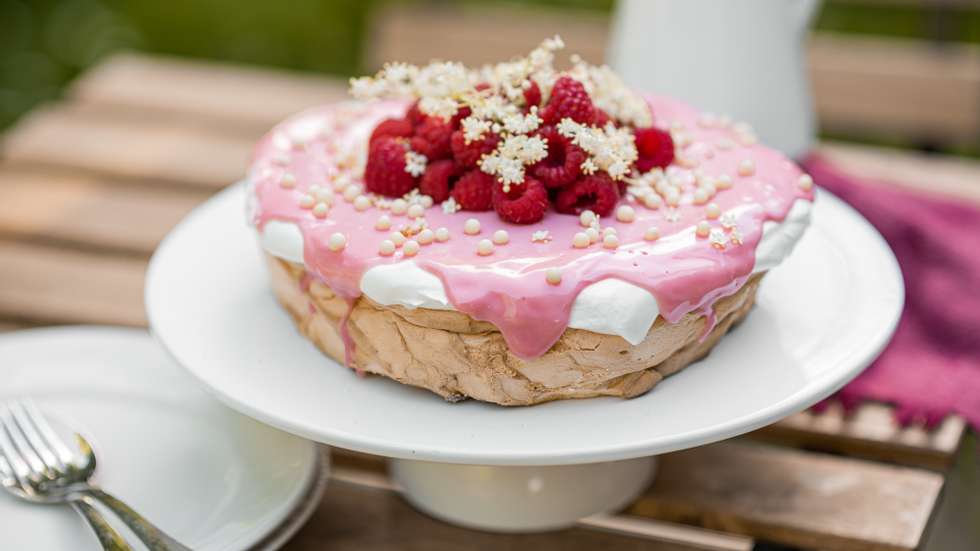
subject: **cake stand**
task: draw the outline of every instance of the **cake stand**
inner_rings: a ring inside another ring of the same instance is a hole
[[[196,209],[167,236],[150,263],[146,286],[146,302],[151,329],[166,349],[215,396],[238,411],[281,429],[322,443],[392,458],[391,471],[410,502],[431,515],[466,526],[501,531],[535,531],[564,527],[587,515],[621,508],[642,492],[653,477],[655,455],[721,440],[767,425],[829,396],[865,368],[887,344],[901,314],[904,289],[896,259],[878,233],[858,213],[827,192],[818,193],[811,227],[787,261],[764,278],[754,311],[705,359],[666,379],[646,395],[630,400],[611,398],[559,401],[531,407],[508,408],[474,401],[451,404],[431,393],[378,377],[359,378],[323,355],[295,329],[293,322],[272,296],[254,231],[246,224],[244,188],[235,185]]]

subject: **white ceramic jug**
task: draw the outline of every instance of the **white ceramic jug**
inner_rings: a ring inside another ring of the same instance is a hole
[[[678,97],[701,108],[748,122],[754,127],[763,142],[797,159],[804,157],[814,143],[815,124],[806,66],[805,39],[810,22],[820,0],[618,0],[608,61],[631,85],[641,90]]]

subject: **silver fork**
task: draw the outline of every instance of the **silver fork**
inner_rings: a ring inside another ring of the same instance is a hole
[[[74,453],[58,435],[33,403],[25,400],[12,402],[0,407],[0,460],[6,458],[6,462],[0,462],[0,478],[7,489],[26,499],[40,503],[70,503],[89,521],[105,549],[132,550],[119,535],[92,506],[98,502],[110,510],[152,551],[192,551],[156,527],[127,505],[89,482],[96,469],[96,457],[91,446],[80,434],[74,433],[78,446]]]

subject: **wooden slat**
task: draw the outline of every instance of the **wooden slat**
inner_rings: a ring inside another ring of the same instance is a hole
[[[142,301],[145,261],[141,259],[121,258],[0,241],[0,318],[45,324],[70,323],[115,324],[141,326],[146,324]]]
[[[188,212],[207,197],[207,193],[183,192],[153,187],[137,188],[104,183],[91,176],[29,172],[6,169],[0,166],[0,236],[45,243],[53,243],[88,249],[103,249],[149,256],[166,233]]]
[[[857,37],[818,35],[812,40],[809,59],[816,104],[822,128],[837,133],[893,138],[897,136],[947,143],[953,141],[976,141],[980,136],[980,49],[974,46],[949,44],[938,48],[919,41]]]
[[[286,546],[289,551],[350,550],[367,550],[412,549],[423,550],[446,549],[497,550],[501,549],[578,550],[610,549],[664,551],[686,551],[724,549],[645,539],[582,528],[575,528],[552,533],[521,535],[499,534],[469,530],[435,520],[415,510],[396,494],[386,489],[373,488],[341,480],[332,480],[323,502],[311,519]],[[744,546],[727,549],[750,549]]]
[[[24,325],[13,322],[0,321],[0,333],[6,332],[13,331],[24,328]]]
[[[122,179],[217,189],[236,181],[243,175],[254,141],[221,134],[201,132],[194,124],[173,120],[152,125],[138,117],[121,118],[98,117],[74,111],[70,106],[61,105],[38,110],[25,117],[4,137],[0,154],[5,162],[22,166],[34,166],[72,172],[83,171]]]
[[[831,160],[849,173],[858,176],[901,185],[913,189],[954,195],[980,203],[980,160],[961,158],[903,150],[835,143],[823,143],[817,151]]]
[[[141,114],[168,114],[178,111],[198,120],[210,122],[219,121],[231,131],[262,132],[289,115],[313,105],[339,100],[347,96],[346,83],[343,79],[331,79],[293,72],[201,61],[191,61],[160,56],[150,58],[134,54],[119,54],[80,77],[68,93],[75,102],[95,107],[107,108],[106,112],[137,112]]]
[[[900,427],[894,420],[892,407],[881,404],[864,404],[846,418],[839,406],[833,405],[821,414],[806,412],[794,415],[780,422],[749,434],[749,437],[791,446],[830,452],[908,465],[916,465],[944,471],[952,466],[961,442],[966,432],[966,422],[959,416],[949,416],[937,429],[929,431],[920,426]]]
[[[580,10],[559,10],[540,8],[493,7],[443,3],[435,7],[420,9],[416,7],[392,7],[380,11],[371,35],[365,43],[368,70],[377,70],[384,62],[395,60],[413,63],[426,63],[432,59],[449,59],[473,66],[497,62],[525,54],[540,43],[544,38],[558,34],[564,39],[570,51],[593,63],[602,62],[608,41],[609,16],[602,13]],[[568,56],[562,56],[556,62],[565,63]]]
[[[919,547],[943,486],[943,476],[927,471],[760,445],[721,443],[661,456],[660,468],[651,490],[630,509],[629,513],[678,522],[685,522],[783,544],[808,548],[832,550],[910,550]]]

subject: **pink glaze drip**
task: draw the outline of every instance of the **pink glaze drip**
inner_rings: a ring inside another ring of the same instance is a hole
[[[662,97],[648,97],[660,127],[678,121],[693,138],[685,152],[697,160],[699,169],[709,176],[730,175],[735,185],[720,192],[711,200],[735,217],[742,243],[719,249],[694,234],[694,225],[705,217],[704,206],[692,204],[690,186],[686,186],[679,208],[651,210],[636,204],[636,220],[630,223],[602,219],[603,227],[616,227],[621,245],[617,250],[603,249],[599,243],[585,249],[571,248],[572,235],[583,230],[577,217],[549,212],[542,222],[529,226],[507,225],[494,212],[445,214],[438,204],[426,210],[428,228],[448,227],[452,237],[448,242],[423,246],[413,261],[442,280],[449,300],[457,310],[497,325],[513,352],[524,359],[543,355],[566,330],[574,299],[584,287],[606,278],[618,278],[648,290],[657,300],[662,316],[672,324],[691,311],[702,311],[709,317],[705,335],[714,327],[712,304],[718,299],[738,291],[751,273],[764,221],[782,221],[797,198],[812,200],[812,191],[803,191],[795,184],[802,172],[783,155],[759,145],[719,148],[716,144],[733,139],[732,130],[718,127],[702,128],[697,124],[698,112],[681,102]],[[250,175],[258,198],[255,223],[260,229],[269,219],[296,223],[304,236],[306,267],[351,303],[361,294],[359,283],[363,272],[374,266],[405,260],[400,250],[393,256],[380,256],[378,246],[390,233],[373,229],[380,214],[392,216],[392,231],[410,220],[376,208],[359,213],[337,193],[327,218],[319,219],[298,206],[298,199],[310,185],[327,186],[353,153],[363,156],[371,129],[383,118],[404,114],[406,103],[382,102],[370,104],[344,104],[307,111],[280,124],[259,143]],[[477,256],[476,243],[502,228],[509,232],[510,241],[488,256]],[[341,252],[330,251],[326,242],[334,231],[346,234],[348,246]],[[469,218],[479,219],[483,231],[477,236],[464,235],[463,224]],[[756,168],[752,176],[739,176],[737,168],[742,159],[752,159]],[[562,271],[561,285],[547,284],[544,273],[554,266]],[[287,170],[295,176],[298,185],[290,190],[277,184]],[[649,226],[657,226],[662,237],[654,243],[642,240]],[[552,239],[548,242],[532,242],[532,233],[547,229]],[[692,178],[690,171],[671,167],[682,178]],[[358,183],[363,168],[349,172]],[[294,146],[298,140],[306,144],[300,150]],[[345,346],[351,346],[344,327]],[[711,227],[722,228],[716,219]]]

